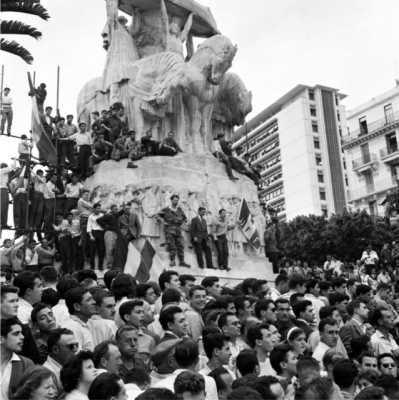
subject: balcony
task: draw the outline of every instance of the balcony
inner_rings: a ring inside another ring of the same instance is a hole
[[[394,177],[388,176],[384,179],[380,179],[373,182],[373,183],[368,185],[363,181],[363,187],[359,187],[352,190],[348,190],[348,202],[358,201],[362,199],[372,199],[380,194],[387,193],[398,187],[396,183]]]
[[[399,149],[397,148],[390,148],[388,149],[381,149],[380,152],[380,157],[383,162],[388,164],[392,164],[394,165],[399,163]]]
[[[384,133],[399,126],[399,112],[395,112],[390,115],[375,121],[367,124],[367,133],[360,129],[360,128],[350,133],[350,136],[344,137],[343,140],[344,146],[349,144],[354,141],[361,138],[367,138],[375,136],[380,133]]]
[[[375,169],[376,165],[378,162],[376,154],[372,153],[372,154],[365,155],[357,159],[352,161],[353,169],[356,172],[360,174],[367,171],[371,169]]]

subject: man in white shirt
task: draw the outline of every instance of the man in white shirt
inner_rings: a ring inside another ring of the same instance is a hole
[[[76,175],[72,175],[71,179],[71,183],[67,184],[65,189],[66,201],[66,211],[69,212],[73,209],[76,209],[81,190],[83,189],[83,185],[79,180],[78,176]]]
[[[101,211],[101,203],[97,203],[93,205],[93,213],[88,217],[87,228],[87,233],[89,237],[91,250],[90,253],[90,260],[91,268],[95,270],[95,256],[97,252],[98,258],[98,267],[101,271],[103,268],[105,252],[104,231],[102,227],[97,223],[97,219],[103,216],[103,214]]]
[[[0,229],[8,228],[7,221],[8,223],[9,196],[9,191],[8,186],[9,180],[9,176],[12,170],[6,163],[1,163],[0,166]]]
[[[156,383],[153,387],[160,388],[166,388],[174,392],[174,384],[177,376],[184,371],[192,371],[194,373],[199,360],[199,356],[198,345],[190,339],[186,339],[176,345],[174,354],[174,358],[177,368],[170,376]],[[214,379],[206,375],[202,375],[205,381],[205,386],[206,400],[218,400],[216,385]]]
[[[64,364],[68,361],[77,353],[79,345],[72,331],[68,329],[64,328],[58,328],[50,332],[47,342],[48,356],[43,366],[53,372],[57,379],[58,386],[62,387],[60,379],[60,372]]]
[[[49,231],[52,229],[52,225],[54,221],[55,213],[56,198],[56,194],[60,192],[56,185],[57,181],[57,176],[54,174],[52,174],[46,184],[44,188],[44,227],[45,231]]]
[[[201,313],[205,306],[207,297],[206,290],[203,286],[196,285],[191,288],[189,294],[190,308],[186,312],[186,318],[189,326],[190,336],[196,343],[202,335],[202,331],[204,327],[204,323],[202,318]]]
[[[219,367],[224,367],[232,376],[234,380],[235,378],[234,373],[230,370],[228,366],[231,356],[231,352],[229,344],[229,338],[221,333],[212,333],[207,335],[203,339],[203,344],[205,353],[208,359],[207,363],[199,372],[204,375],[209,375],[209,373]]]
[[[323,368],[323,364],[322,361],[325,354],[329,349],[334,348],[337,344],[339,331],[337,322],[331,318],[326,318],[321,320],[319,324],[320,340],[313,353],[312,357],[319,361],[321,368]]]
[[[20,321],[24,324],[28,324],[31,319],[31,313],[33,309],[33,304],[37,303],[41,300],[41,296],[43,288],[42,282],[39,275],[34,273],[31,271],[23,271],[18,274],[14,279],[13,283],[19,290],[19,297],[18,317]]]
[[[93,143],[92,133],[86,130],[86,122],[79,122],[79,132],[72,135],[70,139],[74,140],[78,148],[78,168],[81,178],[84,179],[89,176],[90,165],[90,161],[92,153],[91,147]]]
[[[3,95],[1,95],[1,123],[0,132],[2,136],[4,133],[5,124],[7,121],[7,135],[10,136],[11,134],[11,130],[13,119],[13,112],[12,105],[13,101],[11,97],[10,95],[9,97],[10,92],[10,88],[6,87],[3,91]]]
[[[364,263],[366,270],[366,274],[370,274],[373,267],[375,267],[379,260],[379,258],[376,252],[372,249],[372,245],[370,243],[365,250],[363,252],[361,257],[361,261]]]
[[[399,356],[399,347],[397,343],[390,332],[394,327],[394,317],[392,312],[388,309],[379,309],[377,308],[370,317],[370,323],[377,328],[375,332],[371,337],[371,344],[376,356],[385,353],[390,353],[397,357]]]
[[[44,175],[43,170],[39,169],[33,177],[34,191],[32,198],[31,210],[30,217],[30,226],[36,230],[37,236],[41,242],[42,236],[41,227],[42,227],[44,212],[44,194],[46,190],[46,181]]]
[[[94,340],[88,325],[88,320],[96,313],[96,304],[90,292],[82,287],[77,287],[68,291],[65,296],[67,305],[70,315],[70,320],[64,322],[63,327],[69,329],[74,333],[79,344],[79,350],[88,350],[93,351],[94,347]]]

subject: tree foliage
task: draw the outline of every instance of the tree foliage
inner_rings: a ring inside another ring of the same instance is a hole
[[[308,216],[299,216],[287,223],[280,224],[280,249],[283,255],[289,258],[304,260],[320,263],[324,261],[327,254],[332,254],[344,261],[353,261],[359,258],[366,245],[370,242],[377,250],[386,242],[390,242],[399,237],[399,231],[398,227],[390,227],[384,219],[372,217],[364,211],[363,212],[349,213],[347,212],[341,215],[334,215],[328,220],[322,217],[312,215]]]

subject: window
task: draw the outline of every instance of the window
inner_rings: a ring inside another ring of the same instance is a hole
[[[315,96],[314,91],[313,89],[309,89],[308,92],[309,100],[313,101],[315,100]]]
[[[388,154],[394,153],[394,152],[398,151],[398,145],[395,131],[385,136],[386,139],[387,149]]]
[[[360,132],[361,135],[369,133],[368,132],[368,128],[367,123],[366,116],[362,116],[364,117],[359,118],[359,122]]]
[[[366,191],[367,193],[371,193],[374,192],[374,181],[372,173],[370,171],[366,171],[364,174],[364,177],[366,185]]]
[[[326,199],[326,193],[324,189],[319,189],[319,191],[320,199],[323,201],[327,200]]]
[[[312,131],[316,133],[318,132],[318,126],[317,122],[312,122]]]
[[[339,106],[339,99],[337,94],[335,94],[335,102],[336,106]]]
[[[322,207],[321,209],[323,217],[327,218],[328,216],[328,211],[327,207]]]
[[[388,124],[394,121],[394,116],[393,111],[392,104],[388,104],[384,106],[384,112],[386,124]]]
[[[322,159],[321,155],[316,155],[315,159],[317,167],[318,166],[322,166]]]
[[[371,157],[369,147],[369,143],[365,143],[360,146],[360,148],[362,156],[362,160],[363,164],[366,164],[370,162],[371,161]]]
[[[317,115],[316,111],[316,107],[314,106],[310,106],[310,114],[312,117],[316,117]]]
[[[339,130],[339,135],[342,139],[342,129],[340,126],[338,130]]]
[[[316,149],[320,149],[320,142],[318,138],[314,138],[313,140],[314,144],[314,148]]]
[[[344,158],[343,163],[343,167],[346,171],[347,167],[346,162]]]
[[[349,183],[348,178],[345,174],[345,182],[346,186],[349,186]]]
[[[341,121],[341,117],[339,111],[337,111],[337,120],[340,121]]]
[[[324,176],[322,172],[318,172],[317,177],[318,175],[318,182],[320,183],[324,183]]]

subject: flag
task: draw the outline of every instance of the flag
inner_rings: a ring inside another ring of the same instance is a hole
[[[57,165],[57,154],[56,149],[51,140],[48,136],[43,126],[41,118],[37,104],[37,100],[35,96],[31,96],[32,100],[32,138],[34,143],[39,151],[39,156],[41,159],[43,158],[48,161],[49,164],[53,165]]]
[[[165,269],[162,261],[156,252],[150,241],[146,239],[140,251],[130,242],[128,246],[128,253],[126,262],[124,272],[133,276],[140,282],[145,282],[149,280],[157,280],[161,272]]]
[[[242,199],[238,216],[238,224],[248,242],[255,248],[257,249],[260,247],[260,243],[259,232],[258,232],[252,216],[247,203],[245,199]]]

